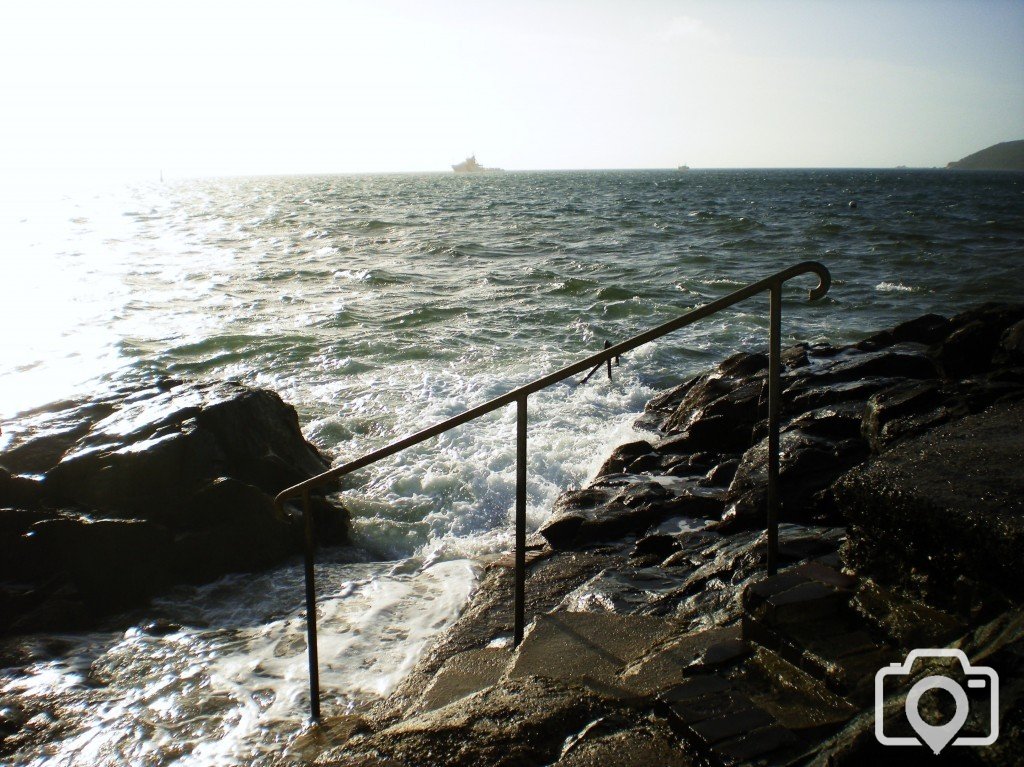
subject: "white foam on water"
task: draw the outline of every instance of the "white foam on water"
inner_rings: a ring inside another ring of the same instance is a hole
[[[917,292],[922,289],[918,287],[904,285],[903,283],[896,283],[887,281],[883,281],[875,286],[875,290],[881,292]]]
[[[443,548],[447,556],[477,556],[510,547],[516,487],[516,407],[510,406],[409,449],[347,478],[342,500],[353,513],[356,541],[391,556],[430,555]],[[613,381],[596,376],[584,385],[568,382],[531,396],[528,403],[527,462],[527,518],[531,531],[544,523],[558,494],[590,480],[613,446],[639,438],[631,425],[654,391],[639,381],[637,366],[613,368]],[[378,386],[364,381],[363,388],[374,393],[343,402],[340,413],[313,421],[306,434],[317,443],[339,433],[347,437],[337,463],[346,462],[508,391],[519,381],[557,367],[554,361],[548,369],[512,370],[463,376],[453,369],[427,375],[412,366],[395,366]],[[380,423],[393,424],[385,434],[378,427]]]
[[[176,620],[191,619],[207,628],[187,627],[163,636],[150,636],[135,628],[112,640],[98,635],[66,639],[74,643],[66,658],[39,662],[22,675],[0,678],[0,691],[27,703],[49,701],[55,716],[76,725],[37,748],[21,752],[18,763],[38,767],[111,767],[117,765],[202,767],[269,764],[278,759],[285,745],[300,733],[309,708],[304,615],[296,602],[302,594],[298,567],[252,576],[233,576],[199,589],[184,589],[156,603],[161,612]],[[457,616],[476,583],[476,567],[465,559],[424,564],[417,562],[319,565],[318,638],[324,715],[328,716],[363,707],[390,692],[412,668],[427,642]]]

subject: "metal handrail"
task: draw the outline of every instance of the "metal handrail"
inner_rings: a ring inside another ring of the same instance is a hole
[[[320,698],[316,630],[315,584],[313,566],[314,535],[309,503],[310,492],[341,477],[514,402],[517,407],[517,468],[514,599],[514,645],[522,640],[525,624],[526,458],[527,399],[530,395],[583,371],[594,368],[640,346],[714,314],[766,290],[770,295],[769,352],[769,421],[767,519],[767,568],[770,575],[777,571],[779,442],[781,377],[781,290],[783,283],[797,276],[814,273],[820,282],[809,291],[809,300],[818,300],[827,293],[832,279],[827,268],[819,262],[805,261],[778,272],[618,344],[606,345],[603,350],[448,419],[283,490],[274,500],[282,514],[284,501],[300,496],[303,500],[305,527],[305,576],[307,635],[312,721],[320,720]]]

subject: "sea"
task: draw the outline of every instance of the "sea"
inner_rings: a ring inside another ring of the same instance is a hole
[[[1019,301],[1024,293],[1024,174],[903,170],[654,170],[301,176],[205,179],[4,191],[0,213],[0,328],[0,428],[7,434],[23,410],[161,376],[203,380],[233,379],[274,390],[297,408],[306,437],[339,463],[451,416],[797,262],[818,259],[832,272],[832,288],[824,300],[808,303],[809,274],[784,289],[783,341],[849,342],[927,312],[951,314],[986,301]],[[288,761],[308,716],[301,562],[297,559],[265,572],[232,575],[205,586],[176,588],[122,619],[117,629],[18,638],[32,664],[0,671],[0,713],[35,732],[0,754],[3,764],[80,766],[267,765]],[[456,619],[475,589],[486,557],[511,549],[515,480],[515,414],[512,406],[349,476],[342,497],[353,516],[353,545],[322,552],[319,563],[320,654],[325,716],[363,711],[396,687],[434,637]],[[527,524],[536,530],[561,492],[585,485],[614,446],[638,438],[633,423],[650,397],[735,353],[767,346],[767,295],[626,354],[612,375],[570,379],[530,398]],[[143,629],[155,616],[178,628],[156,635]]]

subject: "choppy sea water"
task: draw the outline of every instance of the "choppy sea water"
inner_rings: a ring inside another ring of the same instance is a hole
[[[25,408],[156,375],[240,380],[274,389],[297,407],[309,438],[342,460],[350,459],[584,356],[795,262],[815,258],[831,268],[834,286],[825,300],[809,306],[804,295],[814,278],[794,281],[784,294],[784,338],[846,341],[928,311],[950,313],[987,300],[1019,300],[1024,284],[1024,175],[902,171],[663,171],[289,177],[189,181],[56,193],[9,194],[0,213],[0,251],[9,288],[0,302],[5,333],[0,368],[0,427]],[[41,738],[8,757],[18,764],[104,765],[241,764],[270,762],[299,729],[307,706],[300,570],[291,565],[170,593],[137,619],[160,615],[185,627],[159,638],[136,631],[28,639],[38,659],[24,675],[0,671],[0,696],[39,713]],[[432,636],[455,618],[475,584],[478,556],[510,548],[515,479],[514,413],[509,410],[461,428],[353,476],[344,497],[355,518],[356,546],[327,555],[321,565],[321,656],[327,713],[360,708],[394,687]],[[614,445],[632,438],[631,423],[651,395],[737,350],[765,344],[767,297],[648,345],[623,359],[613,381],[596,377],[583,387],[567,382],[530,399],[528,518],[541,524],[558,492],[585,482]]]

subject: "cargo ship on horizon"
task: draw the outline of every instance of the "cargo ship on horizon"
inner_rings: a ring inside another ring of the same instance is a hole
[[[453,172],[459,173],[501,172],[504,170],[500,168],[490,168],[480,165],[473,154],[461,163],[452,165]]]

